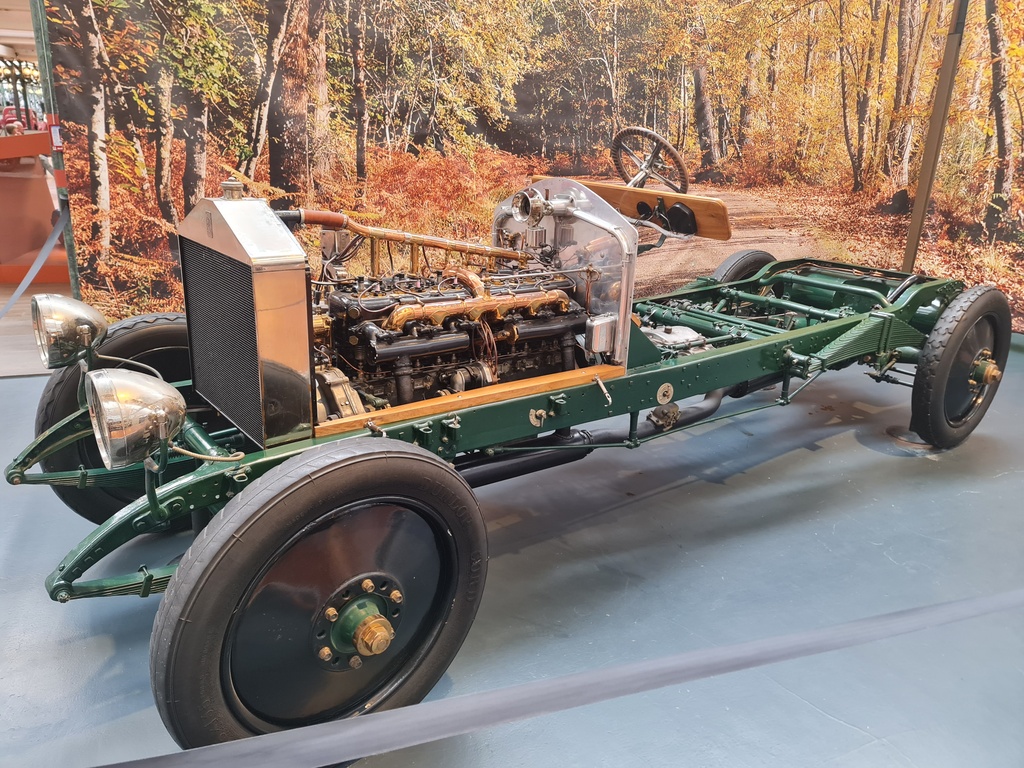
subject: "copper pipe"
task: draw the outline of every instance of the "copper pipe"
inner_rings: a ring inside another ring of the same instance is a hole
[[[474,321],[487,313],[493,313],[499,318],[506,313],[514,309],[526,309],[532,316],[541,308],[556,304],[563,312],[569,309],[570,299],[563,290],[551,290],[504,295],[498,297],[486,296],[416,305],[404,305],[396,308],[382,325],[385,330],[401,330],[407,322],[418,320],[426,320],[435,325],[439,325],[447,318],[453,316],[464,316]]]
[[[476,255],[505,260],[516,260],[523,266],[532,256],[526,252],[404,232],[359,224],[345,214],[326,211],[302,209],[299,213],[303,224],[318,225],[331,229],[342,229],[368,238],[406,244],[411,246],[430,247],[472,255]]]
[[[448,266],[442,273],[442,277],[449,277],[454,279],[458,284],[462,286],[474,297],[480,297],[486,295],[488,292],[480,275],[465,267]]]

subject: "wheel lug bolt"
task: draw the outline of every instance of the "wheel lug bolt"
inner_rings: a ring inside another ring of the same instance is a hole
[[[390,597],[391,601],[397,604],[401,604],[404,599],[402,593],[397,589],[390,592]]]
[[[372,579],[367,578],[362,582],[361,587],[364,592],[375,592],[375,585]]]
[[[363,663],[361,657],[357,655],[353,655],[349,660],[349,664],[350,668],[355,669],[359,669]]]
[[[318,656],[321,660],[326,662],[331,660],[333,656],[333,652],[330,647],[324,646],[318,651]]]
[[[331,622],[336,622],[339,616],[337,609],[330,607],[325,610],[324,614],[326,619]]]

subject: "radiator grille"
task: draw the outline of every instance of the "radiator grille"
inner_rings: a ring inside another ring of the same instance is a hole
[[[263,415],[252,274],[250,267],[183,236],[180,240],[180,252],[194,385],[197,392],[235,424],[241,431],[260,445],[264,445]]]

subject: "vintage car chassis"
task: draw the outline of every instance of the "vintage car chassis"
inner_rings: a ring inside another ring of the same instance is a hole
[[[913,428],[944,448],[962,441],[982,417],[997,388],[1009,345],[1009,317],[1004,297],[991,289],[966,290],[958,281],[811,259],[772,262],[736,279],[702,278],[672,293],[632,302],[632,253],[623,253],[623,281],[628,289],[617,348],[579,367],[450,393],[329,420],[307,435],[252,450],[232,462],[172,458],[173,478],[162,483],[140,464],[112,470],[99,466],[59,472],[29,471],[55,452],[94,437],[88,408],[80,408],[42,433],[5,469],[11,484],[46,484],[68,488],[146,488],[137,498],[100,525],[64,557],[45,581],[50,598],[63,603],[81,598],[120,595],[148,596],[166,590],[179,564],[140,568],[137,572],[91,579],[86,574],[100,560],[139,536],[192,525],[197,533],[230,502],[246,497],[254,483],[283,464],[315,449],[350,440],[356,454],[388,456],[397,444],[417,445],[447,471],[453,468],[473,487],[580,459],[597,448],[637,448],[651,440],[697,424],[791,402],[801,389],[827,371],[860,363],[875,380],[914,387]],[[165,703],[160,711],[180,744],[191,746],[355,712],[297,713],[294,721],[270,707],[264,721],[237,714],[240,730],[183,726]],[[363,629],[378,609],[397,618],[385,630],[400,636],[398,577],[387,578],[372,570],[352,576],[363,586],[364,612],[354,615]],[[225,458],[242,438],[230,429],[211,434],[188,417],[177,442],[194,453]],[[726,409],[726,416],[715,415],[723,399],[772,387],[778,397],[750,408]],[[675,203],[691,206],[702,223],[702,199],[644,190],[653,207],[662,210]],[[487,554],[473,551],[472,576],[458,587],[476,594],[482,587]],[[344,641],[320,648],[321,662],[328,667],[353,650]],[[625,417],[621,431],[578,429],[579,425],[613,416]],[[457,508],[463,493],[455,480],[433,495]],[[315,638],[331,628],[319,614],[339,616],[333,604],[313,611]],[[193,382],[179,380],[173,387],[188,393]],[[355,708],[363,712],[376,707],[372,700]],[[673,329],[686,329],[677,343],[672,340]],[[94,356],[86,356],[84,367],[97,365]],[[702,395],[695,404],[673,405]],[[496,231],[508,216],[496,217]],[[315,218],[296,215],[291,223]],[[625,205],[635,206],[635,190]],[[350,666],[363,664],[354,654]]]

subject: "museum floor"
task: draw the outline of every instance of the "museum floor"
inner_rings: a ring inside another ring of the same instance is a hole
[[[1002,389],[978,431],[959,449],[933,454],[890,437],[908,421],[910,390],[875,384],[855,368],[823,377],[791,406],[731,418],[628,451],[598,453],[575,464],[480,490],[490,534],[490,569],[483,605],[467,643],[431,696],[444,697],[660,656],[815,628],[896,610],[1024,586],[1022,498],[1024,488],[1024,337],[1017,336]],[[546,768],[646,766],[986,768],[1024,765],[1024,612],[1012,611],[876,643],[637,695],[367,759],[365,768]],[[0,486],[0,765],[21,768],[94,765],[175,751],[150,698],[147,641],[158,599],[110,598],[59,605],[46,599],[42,580],[91,527],[65,509],[48,488]],[[0,379],[0,425],[7,462],[31,436],[34,407],[45,380],[32,376]],[[142,541],[116,554],[123,571],[170,560],[188,544],[180,537]]]

